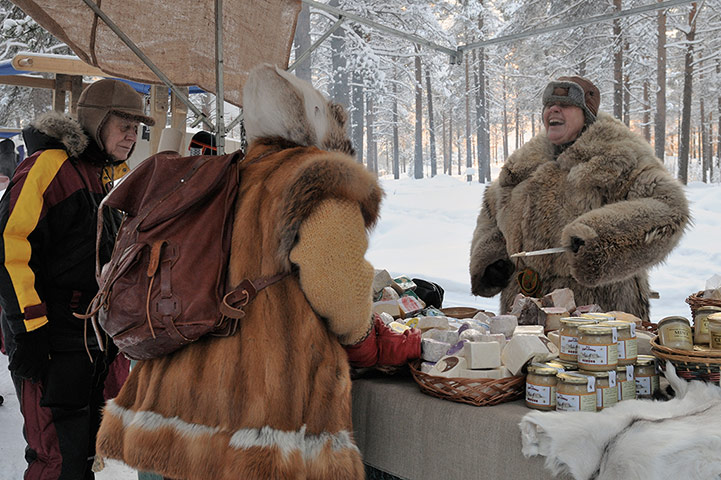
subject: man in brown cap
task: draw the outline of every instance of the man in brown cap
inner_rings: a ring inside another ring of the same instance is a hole
[[[471,290],[474,294],[489,297],[501,293],[501,313],[511,312],[516,295],[542,297],[556,289],[567,288],[573,290],[576,305],[596,304],[604,311],[620,310],[649,321],[649,298],[648,269],[663,260],[679,241],[688,223],[689,211],[682,187],[666,170],[648,143],[615,118],[599,111],[600,91],[592,82],[582,77],[570,76],[551,81],[544,90],[542,98],[545,130],[518,149],[506,161],[498,178],[486,189],[472,240],[470,259]],[[548,249],[555,247],[566,247],[554,254],[527,256],[511,259],[514,253]]]
[[[53,111],[36,119],[23,133],[29,156],[20,163],[0,204],[0,299],[3,314],[2,331],[10,358],[9,367],[18,395],[24,420],[27,468],[24,478],[28,480],[73,479],[93,479],[92,466],[103,398],[103,385],[115,352],[101,352],[93,331],[72,313],[83,313],[98,289],[95,277],[95,237],[98,206],[115,180],[127,169],[124,164],[134,149],[139,122],[153,125],[153,119],[145,115],[143,98],[124,82],[107,79],[90,84],[79,98],[77,120]],[[99,247],[100,263],[108,262],[117,230],[117,218],[107,214]]]

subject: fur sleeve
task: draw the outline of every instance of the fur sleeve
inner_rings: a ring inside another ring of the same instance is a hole
[[[473,294],[488,297],[492,297],[501,291],[507,284],[513,269],[512,265],[508,258],[505,239],[496,222],[495,201],[499,185],[495,183],[486,189],[481,210],[477,218],[476,226],[471,243],[470,262],[471,289]]]
[[[689,221],[688,205],[681,185],[659,166],[641,174],[630,189],[627,199],[592,210],[577,218],[562,230],[562,245],[580,244],[577,253],[567,253],[573,277],[583,285],[595,286],[625,279],[662,261],[678,243]]]

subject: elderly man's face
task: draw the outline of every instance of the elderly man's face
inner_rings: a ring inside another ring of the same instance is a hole
[[[549,140],[556,145],[562,145],[574,141],[579,135],[585,123],[585,118],[583,110],[580,107],[556,103],[546,106],[543,112],[543,121]]]
[[[103,144],[105,152],[115,160],[123,161],[127,159],[137,139],[137,134],[139,122],[119,117],[111,114],[101,129],[100,138]]]

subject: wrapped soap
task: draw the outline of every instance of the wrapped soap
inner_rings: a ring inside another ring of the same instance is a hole
[[[383,322],[387,325],[394,321],[394,319],[392,315],[386,312],[380,312],[378,314]]]
[[[466,342],[463,347],[463,353],[466,358],[468,368],[475,369],[487,369],[500,367],[501,363],[501,348],[498,342]]]
[[[446,355],[446,353],[451,346],[449,343],[442,342],[431,338],[421,338],[421,358],[426,361],[436,362]]]
[[[513,375],[519,374],[525,364],[531,360],[542,362],[550,359],[557,358],[559,350],[545,335],[515,335],[507,343],[501,355],[503,364],[508,368]]]
[[[404,318],[416,313],[425,308],[425,303],[421,300],[414,294],[409,294],[413,292],[407,292],[397,300],[400,309],[401,315]]]
[[[394,283],[392,278],[386,270],[374,269],[374,277],[372,287],[374,298],[378,296],[382,290],[386,287],[391,287]]]
[[[393,278],[394,283],[401,289],[401,292],[405,292],[411,290],[415,290],[416,285],[408,276],[403,275]]]
[[[396,321],[394,321],[389,324],[388,325],[389,328],[397,333],[401,334],[405,331],[410,329],[411,328],[403,323]]]
[[[511,337],[515,328],[519,325],[517,319],[514,315],[498,315],[500,316],[491,317],[489,327],[490,325],[490,333],[495,334],[503,334],[507,337]]]

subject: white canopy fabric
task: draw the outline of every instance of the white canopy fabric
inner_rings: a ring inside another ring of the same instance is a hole
[[[211,0],[95,0],[99,7],[176,86],[196,85],[208,92],[216,92],[215,31],[215,2]],[[223,0],[223,87],[225,100],[242,107],[242,87],[250,69],[261,63],[269,63],[287,69],[297,17],[301,7],[301,0]],[[69,46],[79,58],[109,75],[145,83],[158,84],[162,83],[158,78],[114,32],[81,0],[11,0],[47,30]]]

